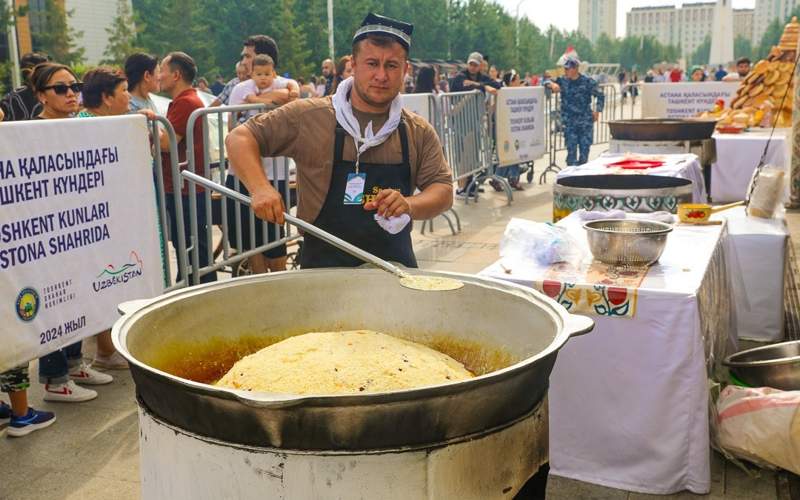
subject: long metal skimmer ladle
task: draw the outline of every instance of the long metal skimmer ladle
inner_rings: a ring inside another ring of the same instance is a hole
[[[343,251],[363,261],[374,265],[398,277],[402,286],[415,290],[430,291],[442,291],[455,290],[464,286],[463,282],[450,278],[421,275],[413,275],[386,261],[323,230],[308,222],[284,212],[284,217],[286,221]],[[221,193],[251,207],[251,198],[227,187],[188,171],[182,171],[181,175],[186,179],[210,189]]]

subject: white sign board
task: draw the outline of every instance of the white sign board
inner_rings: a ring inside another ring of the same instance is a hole
[[[411,111],[419,115],[432,124],[434,123],[432,114],[434,111],[431,105],[434,95],[426,92],[425,94],[401,94],[401,101],[403,106],[406,110]]]
[[[505,166],[538,159],[545,153],[545,129],[544,114],[545,100],[543,87],[517,87],[515,88],[503,88],[498,91],[496,101],[496,147],[500,165]]]
[[[642,118],[682,118],[693,117],[705,111],[711,110],[718,99],[723,99],[726,107],[730,107],[731,102],[735,97],[740,82],[683,82],[679,83],[646,83],[641,86],[642,102]]]
[[[164,284],[157,221],[156,199],[146,118],[138,116],[31,121],[0,124],[0,283],[3,305],[0,310],[0,372],[110,328],[118,316],[117,305],[127,300],[154,297],[162,292]]]

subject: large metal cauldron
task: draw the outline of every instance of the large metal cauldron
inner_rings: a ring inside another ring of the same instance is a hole
[[[686,119],[633,119],[629,120],[613,120],[608,122],[611,135],[613,139],[631,141],[686,141],[708,139],[713,135],[716,124],[716,120]]]
[[[301,450],[373,450],[440,443],[507,424],[532,411],[546,393],[549,376],[559,350],[570,337],[591,331],[594,323],[588,318],[570,314],[554,301],[527,288],[475,276],[434,273],[463,280],[467,286],[452,292],[424,292],[402,288],[395,277],[377,269],[324,269],[253,276],[176,291],[130,309],[114,326],[112,334],[116,348],[130,363],[140,401],[153,415],[178,428],[227,443]],[[235,339],[244,335],[289,336],[308,331],[373,329],[423,342],[445,335],[457,342],[485,346],[487,353],[497,349],[512,356],[511,365],[467,381],[399,392],[341,396],[302,396],[248,393],[182,379],[153,366],[166,349],[188,353],[213,339]]]
[[[636,213],[648,213],[660,211],[676,213],[678,203],[691,203],[693,191],[692,181],[687,179],[653,175],[582,175],[562,178],[557,180],[553,188],[553,220],[557,221],[580,209],[604,211],[617,210]]]

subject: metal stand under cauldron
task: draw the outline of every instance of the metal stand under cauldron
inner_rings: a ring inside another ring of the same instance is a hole
[[[548,458],[548,434],[547,405],[545,400],[531,412],[507,426],[446,442],[423,447],[357,452],[298,451],[237,445],[200,436],[165,423],[140,405],[139,412],[142,498],[151,499],[196,500],[230,498],[240,499],[379,498],[383,500],[436,499],[511,499]]]

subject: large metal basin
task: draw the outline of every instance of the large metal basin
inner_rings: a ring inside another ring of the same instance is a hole
[[[553,188],[553,220],[557,221],[580,209],[591,211],[604,211],[619,210],[635,213],[647,213],[662,211],[676,213],[678,203],[691,203],[693,192],[692,181],[687,179],[654,175],[609,175],[577,175],[558,179]]]
[[[680,141],[709,139],[713,135],[717,120],[685,119],[632,119],[630,120],[613,120],[608,122],[612,138],[619,140],[644,141]]]
[[[531,289],[475,276],[433,273],[462,279],[467,285],[453,292],[422,292],[401,287],[395,277],[377,269],[318,269],[247,277],[175,291],[150,302],[130,306],[112,330],[115,346],[129,362],[140,400],[150,412],[171,424],[194,433],[230,443],[301,450],[377,450],[440,443],[507,424],[531,411],[546,394],[549,376],[559,350],[570,337],[591,331],[594,323],[588,318],[570,314],[556,302]],[[234,339],[243,335],[290,336],[309,331],[372,329],[423,342],[445,335],[455,341],[483,346],[487,352],[503,352],[511,356],[510,365],[467,381],[397,392],[339,396],[299,396],[243,392],[180,378],[154,366],[165,349],[181,349],[187,353],[213,338]]]
[[[724,365],[729,367],[738,378],[747,384],[756,387],[766,386],[784,390],[800,390],[800,339],[746,350],[734,354],[725,359]]]

